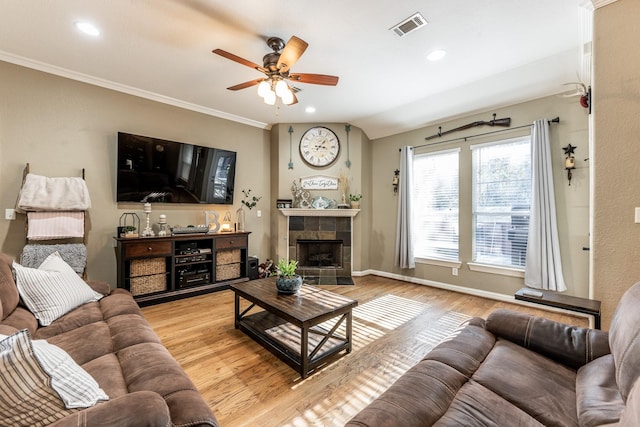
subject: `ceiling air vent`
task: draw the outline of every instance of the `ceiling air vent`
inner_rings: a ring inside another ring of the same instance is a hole
[[[389,29],[394,31],[399,37],[403,37],[409,33],[414,31],[426,25],[427,23],[426,19],[419,13],[415,13],[415,14]]]

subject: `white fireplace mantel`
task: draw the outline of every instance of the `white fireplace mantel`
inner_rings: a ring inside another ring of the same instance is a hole
[[[279,210],[283,215],[287,217],[294,216],[307,216],[330,217],[355,217],[360,210],[361,209],[317,209],[295,208],[280,208]]]

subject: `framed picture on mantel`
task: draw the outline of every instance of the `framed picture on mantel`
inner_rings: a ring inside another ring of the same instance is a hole
[[[307,190],[338,190],[338,179],[337,177],[321,175],[313,175],[315,176],[303,177],[300,178],[300,184],[302,189]]]

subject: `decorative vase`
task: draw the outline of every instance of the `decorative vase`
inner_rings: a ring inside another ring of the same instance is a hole
[[[302,276],[296,275],[290,278],[288,277],[276,277],[276,285],[278,293],[287,294],[295,294],[301,287],[303,280]]]
[[[240,206],[236,213],[237,213],[237,231],[245,231],[245,212],[242,206]]]

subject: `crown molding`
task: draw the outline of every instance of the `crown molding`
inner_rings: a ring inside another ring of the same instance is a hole
[[[252,120],[217,110],[163,95],[92,76],[49,64],[9,53],[5,51],[0,51],[0,60],[17,65],[51,74],[100,87],[131,95],[188,110],[232,121],[267,130],[271,128],[269,124]]]
[[[592,0],[595,10],[596,9],[603,7],[607,5],[615,2],[619,0]]]

